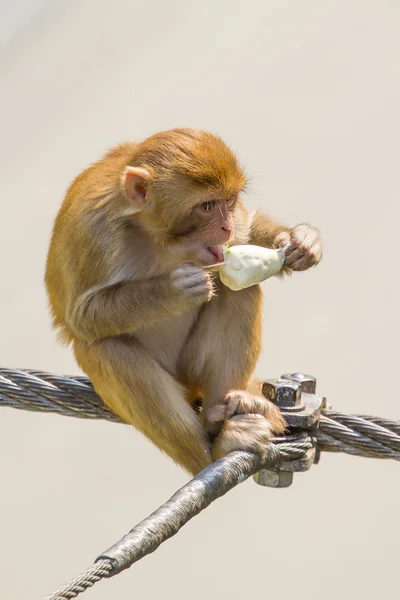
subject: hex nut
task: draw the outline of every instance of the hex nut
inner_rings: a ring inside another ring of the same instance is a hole
[[[283,471],[274,471],[266,469],[262,469],[252,477],[257,484],[267,487],[280,488],[284,488],[288,487],[292,484],[293,480],[293,472]]]
[[[301,408],[302,404],[301,399],[302,388],[300,384],[295,381],[291,381],[282,378],[280,379],[271,379],[263,383],[262,392],[266,398],[281,408]]]
[[[295,473],[301,472],[305,472],[309,470],[315,462],[316,450],[315,446],[310,448],[301,456],[299,458],[281,462],[279,465],[279,470],[285,471],[289,471]]]
[[[293,373],[289,374],[285,374],[281,376],[281,378],[296,382],[300,384],[303,392],[312,394],[316,394],[316,378],[311,375],[300,373]]]

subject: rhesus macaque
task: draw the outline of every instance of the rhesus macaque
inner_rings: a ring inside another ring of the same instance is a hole
[[[261,453],[272,434],[281,434],[286,427],[280,411],[262,396],[259,384],[250,380],[260,352],[262,294],[258,285],[239,291],[232,291],[220,283],[217,267],[206,268],[223,261],[222,246],[248,243],[272,248],[290,241],[285,267],[286,272],[304,270],[318,263],[322,257],[318,231],[305,224],[292,229],[280,225],[259,212],[249,215],[241,200],[245,177],[234,154],[219,137],[197,130],[177,129],[159,133],[140,143],[125,143],[116,147],[77,177],[70,187],[55,222],[49,251],[45,278],[54,325],[64,343],[71,343],[77,361],[106,405],[128,423],[133,425],[191,474],[195,474],[219,457],[237,448]],[[203,402],[200,414],[191,406],[200,396]]]

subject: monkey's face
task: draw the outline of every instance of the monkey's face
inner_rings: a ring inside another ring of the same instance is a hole
[[[184,188],[172,190],[170,185],[167,194],[161,194],[153,195],[151,218],[154,238],[167,248],[169,241],[174,242],[179,240],[181,248],[186,248],[183,259],[202,266],[207,266],[222,263],[224,259],[222,247],[235,239],[236,221],[240,219],[240,203],[237,192],[210,188],[197,185],[191,185],[186,182]],[[149,199],[152,192],[149,188]]]
[[[235,223],[234,210],[237,197],[233,195],[227,198],[208,198],[194,206],[191,215],[191,227],[187,234],[189,244],[193,243],[197,261],[204,266],[223,262],[224,258],[222,250],[222,246],[228,243],[234,238],[235,232]]]
[[[222,250],[222,246],[235,240],[235,233],[241,229],[241,223],[243,216],[240,211],[241,203],[238,197],[240,191],[222,187],[204,186],[175,174],[167,183],[158,181],[152,182],[148,185],[145,205],[140,213],[136,213],[134,217],[151,236],[155,242],[168,249],[169,243],[179,240],[180,248],[186,248],[184,255],[184,260],[203,266],[207,266],[222,263],[224,259]],[[169,248],[175,247],[173,242]]]
[[[223,261],[222,246],[227,243],[241,243],[247,228],[247,213],[238,198],[245,185],[245,177],[234,155],[221,139],[205,132],[190,130],[174,130],[158,134],[147,140],[140,146],[130,166],[126,167],[121,181],[123,193],[131,208],[134,218],[156,243],[166,248],[169,241],[179,239],[179,247],[186,249],[185,259],[203,266],[213,265]]]

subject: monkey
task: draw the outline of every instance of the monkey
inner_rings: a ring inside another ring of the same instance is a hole
[[[262,292],[259,284],[236,292],[223,285],[218,276],[218,267],[223,261],[222,246],[248,243],[272,248],[288,242],[284,272],[303,271],[318,264],[323,256],[319,231],[305,223],[293,228],[279,224],[262,212],[249,213],[242,200],[247,180],[235,154],[220,137],[206,131],[183,128],[160,132],[140,142],[126,142],[116,146],[77,176],[68,189],[54,222],[46,261],[45,281],[52,321],[60,342],[71,346],[78,365],[89,377],[97,393],[108,407],[125,422],[135,427],[178,464],[193,475],[234,449],[262,453],[271,436],[282,434],[287,426],[278,408],[261,395],[261,384],[252,378],[261,347]]]

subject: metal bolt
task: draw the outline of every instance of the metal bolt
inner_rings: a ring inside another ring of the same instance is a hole
[[[321,455],[321,449],[317,446],[316,445],[315,450],[314,464],[319,464],[320,459]]]
[[[310,375],[299,373],[290,373],[292,374],[287,374],[281,375],[282,379],[286,379],[301,384],[302,391],[306,393],[315,394],[316,392],[316,378]]]
[[[293,472],[283,471],[274,471],[266,469],[262,469],[262,470],[255,474],[253,478],[257,484],[268,487],[279,488],[284,488],[288,487],[292,484],[293,480]]]
[[[301,399],[302,387],[300,384],[295,381],[291,381],[281,378],[282,379],[268,380],[263,384],[262,391],[263,395],[269,400],[281,408],[286,410],[299,410],[303,407]]]

